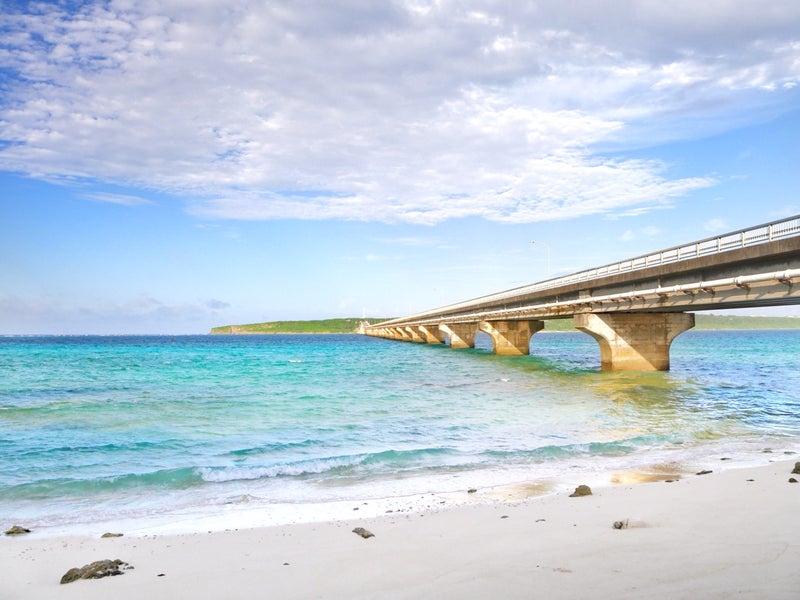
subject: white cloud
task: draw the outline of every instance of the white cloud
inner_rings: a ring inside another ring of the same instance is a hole
[[[98,202],[116,204],[124,206],[138,206],[142,205],[153,204],[151,200],[132,195],[111,193],[96,192],[84,194],[85,198]]]
[[[709,220],[704,223],[703,228],[707,231],[713,233],[717,233],[725,231],[729,229],[729,226],[726,220],[721,218],[715,218]]]
[[[1,17],[0,61],[18,75],[6,81],[0,111],[0,169],[56,180],[100,181],[142,189],[141,195],[91,194],[93,200],[135,205],[152,190],[182,196],[193,214],[228,219],[340,219],[433,224],[451,218],[475,216],[498,221],[529,222],[592,214],[635,214],[669,205],[671,200],[715,183],[705,175],[673,179],[666,164],[614,159],[597,153],[601,146],[649,143],[722,129],[762,105],[785,102],[800,76],[800,5],[792,0],[764,3],[757,0],[660,3],[638,0],[574,7],[551,1],[499,4],[476,0],[464,2],[317,3],[311,11],[301,3],[187,3],[181,0],[113,1],[85,4],[72,14],[61,4],[30,4],[31,15],[7,11]]]
[[[376,238],[376,241],[390,245],[395,245],[413,247],[440,246],[438,241],[434,238],[414,237],[394,237],[390,238]]]
[[[210,299],[203,302],[206,307],[212,310],[223,310],[231,307],[231,305],[227,302],[215,299]]]
[[[653,226],[647,226],[636,232],[630,229],[623,232],[619,239],[620,241],[629,242],[642,237],[653,238],[660,235],[662,231],[658,228]]]

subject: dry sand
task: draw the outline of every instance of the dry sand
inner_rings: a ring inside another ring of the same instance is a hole
[[[0,597],[4,599],[86,599],[311,598],[454,598],[462,599],[567,598],[709,598],[800,599],[800,484],[788,483],[795,460],[770,463],[766,466],[718,472],[722,464],[708,465],[715,473],[685,476],[676,482],[627,483],[596,489],[591,496],[570,498],[568,491],[512,503],[502,501],[414,513],[394,513],[375,518],[324,523],[311,523],[206,534],[135,536],[107,539],[37,537],[36,533],[0,539]],[[136,567],[123,575],[59,585],[60,577],[70,568],[104,558],[120,558]],[[351,531],[362,526],[376,535],[366,540]],[[614,521],[628,522],[626,528],[614,529]]]

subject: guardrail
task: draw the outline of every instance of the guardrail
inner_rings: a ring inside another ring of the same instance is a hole
[[[498,301],[517,296],[599,279],[603,277],[641,270],[648,268],[749,247],[773,241],[800,235],[800,214],[787,218],[669,248],[618,262],[520,287],[396,319],[379,324],[384,325],[416,320],[466,309],[479,304]]]

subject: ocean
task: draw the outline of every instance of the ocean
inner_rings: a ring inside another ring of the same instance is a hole
[[[800,452],[800,331],[688,331],[673,342],[671,372],[600,372],[598,346],[584,333],[539,333],[533,338],[531,356],[494,356],[488,337],[478,336],[476,349],[462,350],[353,335],[0,337],[0,513],[8,526],[15,524],[50,533],[96,532],[115,527],[135,532],[196,531],[340,517],[407,509],[416,497],[440,504],[512,497],[515,489],[549,494],[580,483],[602,483],[758,464]]]

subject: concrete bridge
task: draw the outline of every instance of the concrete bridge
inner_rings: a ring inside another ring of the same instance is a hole
[[[532,335],[543,329],[545,320],[573,317],[575,327],[596,339],[600,347],[602,370],[669,370],[669,347],[676,336],[694,326],[694,311],[729,308],[759,307],[800,304],[800,214],[789,218],[666,249],[611,264],[364,327],[364,334],[396,340],[449,345],[453,349],[474,347],[476,334],[482,330],[492,338],[494,353],[513,355],[528,354]]]

